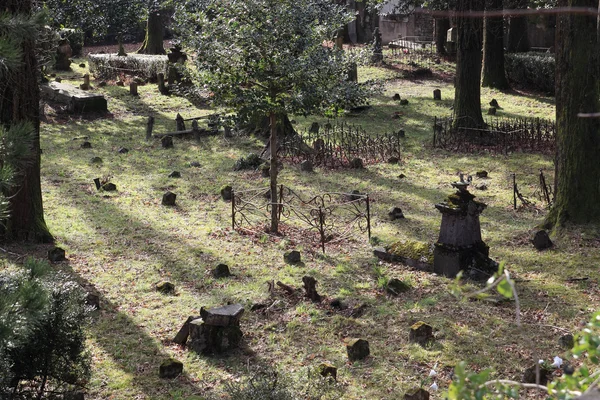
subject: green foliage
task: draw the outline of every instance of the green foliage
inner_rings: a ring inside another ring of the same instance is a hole
[[[325,110],[333,106],[339,109],[365,102],[369,92],[356,83],[347,81],[347,72],[353,60],[340,49],[323,47],[323,41],[334,38],[338,30],[353,18],[340,6],[329,2],[316,2],[308,0],[265,0],[235,1],[219,0],[208,2],[199,0],[177,8],[176,16],[183,43],[198,53],[196,64],[202,81],[213,94],[215,103],[244,115],[268,115],[272,113],[279,115],[294,113],[309,114]]]
[[[126,1],[116,0],[44,0],[44,7],[49,10],[52,18],[52,25],[59,28],[69,27],[85,32],[88,40],[92,42],[104,40],[107,35],[115,37],[121,33],[126,38],[138,38],[143,35],[144,29],[143,23],[147,15],[146,11],[147,0],[130,0]]]
[[[168,61],[166,56],[161,55],[130,54],[125,57],[112,54],[90,54],[88,58],[91,72],[98,78],[105,79],[114,79],[123,74],[134,75],[144,79],[155,79],[159,72],[166,75]]]
[[[90,373],[90,361],[85,349],[85,338],[83,327],[87,321],[87,310],[84,305],[84,293],[76,283],[71,281],[63,274],[52,273],[47,263],[29,259],[23,267],[6,267],[0,271],[0,366],[0,398],[44,398],[47,391],[55,393],[65,392],[84,384]]]
[[[555,59],[553,54],[537,53],[529,52],[531,53],[509,53],[505,54],[505,68],[507,76],[510,81],[528,89],[541,91],[552,95],[554,94],[555,68]]]

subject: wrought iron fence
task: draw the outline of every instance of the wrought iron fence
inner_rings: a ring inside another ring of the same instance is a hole
[[[297,163],[306,160],[311,161],[313,165],[332,168],[349,167],[353,159],[360,158],[364,164],[369,164],[386,161],[391,157],[396,157],[400,159],[401,154],[400,147],[404,131],[380,134],[369,134],[361,127],[341,122],[334,125],[327,123],[323,129],[311,130],[283,139],[277,155],[283,159],[293,163]]]
[[[254,227],[263,226],[271,217],[271,211],[273,206],[278,208],[277,214],[279,222],[285,222],[305,230],[317,232],[322,251],[325,252],[325,244],[343,240],[349,237],[357,230],[362,233],[367,233],[371,238],[370,210],[370,203],[368,194],[346,193],[325,193],[314,196],[306,200],[290,188],[280,185],[278,189],[278,198],[276,202],[271,202],[269,188],[264,188],[241,191],[233,191],[231,210],[232,229],[245,229],[250,230]]]
[[[432,39],[428,38],[412,37],[404,37],[388,43],[388,48],[390,51],[385,53],[386,58],[387,58],[393,62],[406,64],[413,67],[430,68],[435,63],[439,63],[440,58],[436,53],[436,46]]]
[[[487,121],[484,128],[459,127],[454,117],[440,118],[435,117],[433,128],[433,146],[453,151],[470,152],[484,149],[491,152],[506,154],[514,151],[544,153],[553,154],[555,149],[556,125],[554,121],[537,118],[516,118],[512,119],[494,118]]]

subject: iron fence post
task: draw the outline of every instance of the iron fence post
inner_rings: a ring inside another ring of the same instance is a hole
[[[232,220],[232,230],[235,230],[235,193],[233,189],[232,190],[232,196],[231,200],[232,206],[231,204]]]
[[[367,219],[367,225],[368,235],[369,241],[371,238],[371,233],[370,214],[370,201],[368,193],[366,196],[366,201]]]
[[[324,222],[324,216],[321,205],[320,207],[319,205],[319,228],[321,239],[321,243],[322,251],[325,255],[325,241]]]

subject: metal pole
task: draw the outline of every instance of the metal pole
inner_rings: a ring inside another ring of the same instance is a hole
[[[320,228],[319,228],[321,239],[321,243],[322,251],[325,255],[325,241],[324,222],[324,215],[322,209],[322,207],[319,207],[319,220]]]
[[[517,174],[513,173],[513,206],[515,211],[517,208],[517,194],[516,175]]]
[[[282,183],[280,186],[279,200],[278,209],[278,221],[282,220],[281,219],[281,215],[283,207],[283,191],[284,187]]]
[[[235,230],[235,193],[233,189],[232,190],[232,197],[231,201],[232,205],[231,204],[232,218],[232,230]]]
[[[367,223],[368,235],[369,241],[371,238],[371,233],[370,214],[370,203],[369,196],[367,193],[366,199],[367,217]]]

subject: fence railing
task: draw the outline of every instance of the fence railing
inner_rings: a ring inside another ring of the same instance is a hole
[[[433,128],[433,146],[454,151],[469,152],[485,149],[492,152],[504,154],[515,151],[553,154],[555,149],[556,125],[554,121],[537,118],[518,118],[512,119],[494,118],[487,120],[485,128],[462,127],[456,123],[454,117],[440,118],[435,117]]]
[[[282,140],[278,156],[291,162],[295,163],[307,160],[311,161],[313,165],[331,168],[348,167],[354,159],[360,158],[365,165],[385,161],[391,157],[396,157],[400,160],[401,150],[400,152],[401,140],[404,135],[403,131],[381,134],[369,134],[361,127],[347,124],[343,122],[335,125],[327,124],[317,131],[307,131],[297,135],[293,135]]]
[[[278,198],[276,202],[271,202],[268,188],[264,188],[241,191],[233,191],[231,210],[232,229],[243,229],[250,230],[258,226],[263,226],[271,219],[271,211],[273,206],[278,208],[277,214],[279,222],[285,222],[300,229],[317,232],[322,251],[325,252],[325,244],[347,239],[355,232],[366,233],[371,237],[370,203],[368,194],[344,193],[325,193],[317,195],[305,200],[298,193],[281,184],[278,189]]]

